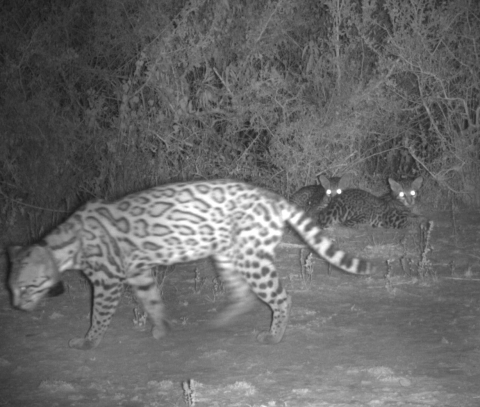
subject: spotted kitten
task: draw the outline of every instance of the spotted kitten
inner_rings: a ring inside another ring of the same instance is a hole
[[[325,208],[332,198],[337,195],[342,193],[345,189],[349,187],[350,181],[350,174],[345,174],[341,177],[326,177],[324,174],[319,176],[320,185],[309,185],[301,188],[291,196],[290,201],[294,204],[306,211],[307,215],[311,217],[316,217],[321,210]]]
[[[412,212],[420,188],[423,181],[423,177],[419,177],[414,180],[408,180],[396,181],[391,178],[388,179],[391,190],[385,195],[378,197],[366,191],[359,189],[349,189],[333,198],[327,206],[318,216],[318,223],[321,228],[325,228],[336,223],[339,223],[345,226],[350,227],[360,224],[367,224],[373,227],[394,228],[405,228],[414,218],[422,218]]]

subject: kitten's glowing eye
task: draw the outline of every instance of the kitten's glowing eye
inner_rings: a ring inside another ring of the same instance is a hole
[[[403,191],[399,193],[399,197],[404,197],[405,195],[405,194]]]
[[[342,190],[341,189],[337,189],[336,193],[339,194],[343,193],[342,192]]]
[[[410,190],[410,195],[413,196],[417,195],[416,194],[416,192],[412,190],[411,192]]]
[[[326,192],[327,195],[331,195],[332,194],[332,190],[331,189],[327,189]]]

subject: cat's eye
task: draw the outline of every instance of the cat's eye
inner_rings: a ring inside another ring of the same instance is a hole
[[[332,194],[332,190],[331,189],[327,189],[326,192],[327,195],[331,195]]]
[[[399,193],[399,197],[404,197],[405,195],[405,194],[403,191]]]
[[[343,193],[342,192],[342,190],[341,189],[337,189],[336,193],[339,194]]]
[[[416,192],[412,190],[411,192],[410,190],[410,195],[413,196],[417,195],[416,194]]]

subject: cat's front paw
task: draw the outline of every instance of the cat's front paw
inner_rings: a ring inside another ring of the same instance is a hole
[[[87,350],[95,348],[95,347],[99,344],[92,341],[88,340],[84,338],[74,338],[69,341],[69,347],[73,349],[83,350]]]
[[[270,331],[266,331],[259,333],[257,336],[257,341],[263,344],[276,344],[280,342],[282,338],[283,335],[272,335]]]
[[[152,334],[154,338],[158,340],[166,336],[168,332],[170,329],[170,325],[167,321],[163,321],[161,325],[157,326],[154,326],[152,329]]]

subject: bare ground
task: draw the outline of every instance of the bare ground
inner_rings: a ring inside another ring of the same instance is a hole
[[[214,277],[210,261],[180,265],[169,271],[163,281],[163,295],[172,324],[172,331],[167,338],[157,342],[151,337],[149,325],[141,327],[133,322],[136,303],[127,289],[111,325],[99,347],[90,351],[70,350],[66,344],[73,336],[84,336],[89,326],[90,290],[79,272],[65,273],[69,291],[63,296],[46,299],[34,313],[25,313],[11,309],[9,293],[3,284],[0,289],[0,406],[186,406],[351,406],[450,406],[461,407],[480,406],[480,255],[479,246],[480,216],[474,212],[455,219],[449,213],[437,213],[430,241],[432,249],[418,266],[425,240],[416,229],[406,232],[366,229],[329,231],[341,248],[374,260],[379,272],[371,278],[359,278],[329,269],[323,260],[314,258],[312,279],[301,273],[300,252],[296,238],[289,234],[278,251],[277,266],[293,299],[292,316],[283,341],[277,345],[261,345],[254,340],[258,331],[269,329],[270,310],[259,301],[251,312],[240,317],[224,329],[211,329],[209,324],[227,303],[227,297]],[[5,281],[6,265],[4,260],[0,272]],[[184,397],[189,391],[194,400],[188,404]]]

